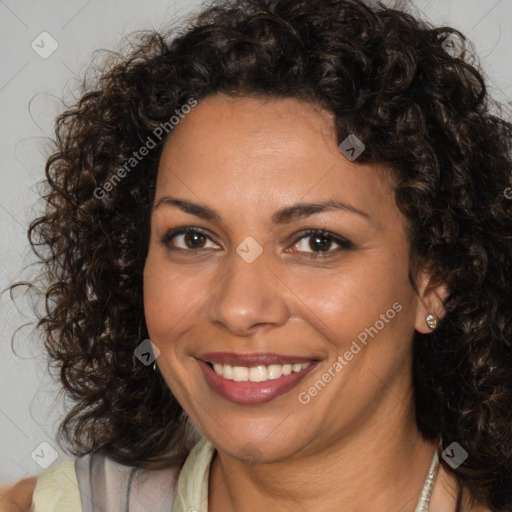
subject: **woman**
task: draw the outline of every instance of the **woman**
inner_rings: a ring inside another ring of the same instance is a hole
[[[161,510],[209,512],[266,510],[493,511],[512,511],[511,394],[512,204],[508,197],[512,125],[490,113],[484,82],[463,51],[450,51],[463,36],[448,28],[433,28],[404,13],[351,0],[252,0],[220,3],[204,11],[183,34],[170,39],[156,34],[143,35],[130,55],[110,62],[97,83],[89,85],[78,104],[58,119],[58,150],[47,162],[47,211],[30,226],[31,244],[45,247],[47,313],[40,321],[49,355],[60,372],[64,388],[76,403],[58,430],[78,460],[59,464],[40,474],[34,495],[34,510]]]

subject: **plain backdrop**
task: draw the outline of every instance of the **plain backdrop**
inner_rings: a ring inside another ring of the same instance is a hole
[[[47,137],[52,135],[52,121],[63,105],[61,98],[69,99],[76,89],[77,81],[91,62],[94,50],[116,48],[123,36],[137,29],[159,29],[178,18],[197,10],[201,3],[197,0],[0,0],[0,166],[0,290],[13,282],[33,275],[34,268],[26,268],[34,259],[27,242],[26,232],[29,222],[42,210],[37,186],[44,176],[45,155],[48,151]],[[34,315],[29,301],[19,291],[16,306],[5,292],[0,297],[0,483],[36,474],[46,467],[72,457],[55,443],[55,432],[67,406],[57,384],[52,381],[46,368],[41,337],[34,328]],[[512,96],[512,0],[415,0],[413,11],[436,24],[449,25],[462,31],[473,42],[487,77],[491,92],[496,99],[506,103]]]

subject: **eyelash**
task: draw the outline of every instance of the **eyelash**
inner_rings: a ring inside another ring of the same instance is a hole
[[[355,246],[349,241],[328,231],[322,230],[309,229],[299,233],[292,246],[295,246],[301,239],[315,236],[325,238],[333,241],[341,247],[334,250],[311,252],[299,251],[308,255],[307,257],[318,258],[326,258],[338,253],[343,250],[350,250]],[[169,231],[161,238],[161,242],[169,251],[173,251],[177,250],[189,252],[197,252],[203,248],[193,249],[187,249],[172,247],[171,242],[176,236],[184,234],[199,234],[204,236],[213,242],[214,242],[206,231],[199,228],[187,227]]]

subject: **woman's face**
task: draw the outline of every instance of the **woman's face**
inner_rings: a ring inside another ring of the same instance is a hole
[[[145,314],[151,340],[161,352],[156,362],[174,395],[196,425],[220,451],[242,459],[279,460],[292,455],[314,453],[356,433],[373,438],[376,431],[403,424],[411,415],[411,341],[415,329],[429,333],[424,320],[428,311],[408,280],[409,248],[405,233],[405,220],[395,205],[392,176],[384,168],[349,161],[337,146],[333,115],[311,104],[292,99],[229,98],[219,94],[203,100],[174,129],[164,149],[159,168],[149,250],[144,273]],[[338,207],[291,207],[336,201]],[[172,234],[185,226],[198,230],[190,234]],[[323,230],[329,234],[306,234],[306,230]]]

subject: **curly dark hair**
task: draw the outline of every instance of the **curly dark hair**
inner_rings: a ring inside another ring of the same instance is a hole
[[[167,137],[172,136],[170,119],[186,104],[219,93],[235,96],[290,97],[312,102],[335,114],[338,141],[354,133],[367,147],[357,161],[385,164],[396,175],[396,204],[408,220],[411,268],[427,263],[450,290],[445,304],[447,315],[432,335],[415,334],[413,367],[416,422],[425,439],[442,439],[442,449],[457,441],[468,453],[467,461],[452,471],[473,500],[499,512],[512,511],[512,201],[506,197],[510,186],[512,125],[494,109],[481,72],[471,59],[468,42],[459,57],[444,50],[443,42],[451,35],[464,43],[464,36],[451,27],[435,27],[403,11],[379,5],[371,7],[359,0],[228,0],[212,4],[176,32],[138,32],[128,42],[128,50],[107,58],[94,81],[84,80],[79,101],[56,119],[56,150],[46,162],[46,211],[29,227],[29,239],[44,269],[41,282],[47,305],[37,324],[43,331],[50,362],[58,369],[65,392],[75,404],[59,427],[58,440],[68,442],[70,452],[78,456],[102,448],[116,461],[151,468],[167,466],[185,458],[189,445],[188,418],[160,375],[134,357],[134,350],[148,335],[144,317],[142,273],[148,248],[150,218],[160,154]],[[132,159],[150,137],[154,145],[143,159]]]

